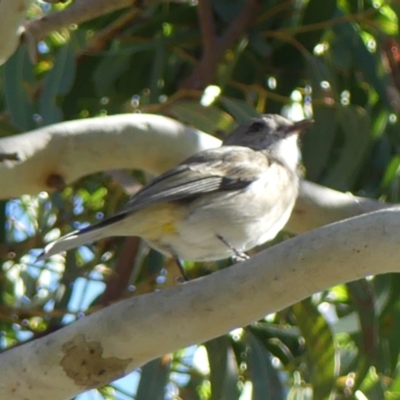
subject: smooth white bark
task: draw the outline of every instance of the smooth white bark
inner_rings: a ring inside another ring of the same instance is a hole
[[[50,185],[54,176],[59,177],[66,183],[70,183],[88,174],[113,169],[124,168],[131,169],[136,168],[145,170],[157,175],[198,151],[217,146],[221,143],[218,139],[166,117],[150,114],[123,114],[120,115],[65,122],[44,127],[27,133],[0,139],[0,154],[17,154],[20,161],[7,160],[0,163],[0,199],[6,199],[53,189]],[[286,228],[293,233],[301,233],[342,219],[383,208],[388,208],[387,204],[335,191],[303,180],[296,207]]]
[[[331,223],[362,214],[395,206],[391,204],[384,203],[371,199],[354,196],[349,193],[344,193],[304,180],[300,184],[300,192],[294,210],[288,223],[285,229],[293,233],[302,233]]]
[[[19,44],[20,38],[22,31],[22,24],[25,19],[26,12],[33,0],[0,0],[0,66],[14,53]]]
[[[168,289],[139,296],[118,303],[80,320],[46,337],[5,352],[0,359],[0,398],[55,400],[68,399],[86,389],[104,384],[135,369],[148,361],[171,351],[221,335],[234,328],[242,326],[334,285],[372,275],[399,271],[400,207],[372,213],[342,221],[295,237],[258,254],[249,260],[203,278]]]
[[[0,198],[5,199],[52,189],[50,184],[55,175],[68,184],[86,175],[111,169],[138,168],[146,170],[157,175],[196,152],[220,145],[220,140],[186,126],[170,118],[149,114],[122,114],[118,115],[65,122],[48,126],[26,133],[0,139],[0,153],[9,154],[16,153],[21,161],[5,161],[0,164]]]

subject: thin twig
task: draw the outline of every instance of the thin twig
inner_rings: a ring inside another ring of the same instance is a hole
[[[107,46],[114,38],[118,33],[122,31],[125,27],[131,24],[140,14],[141,10],[137,8],[133,8],[118,18],[111,24],[105,28],[100,30],[93,36],[89,42],[86,47],[82,52],[86,54],[100,51],[104,50]]]
[[[135,7],[142,8],[142,2],[137,2],[133,0],[77,0],[69,6],[60,11],[48,14],[40,18],[27,22],[24,29],[27,31],[37,40],[43,39],[48,34],[53,31],[68,27],[72,24],[78,24],[115,11],[124,8],[130,8]],[[148,0],[144,2],[144,6],[159,2],[162,0]]]
[[[264,13],[257,18],[257,23],[260,23],[268,19],[269,19],[290,6],[294,1],[295,0],[286,0],[269,10]]]
[[[107,305],[123,297],[123,296],[127,289],[129,282],[129,278],[132,272],[132,269],[134,265],[134,261],[138,253],[140,238],[136,237],[129,237],[125,239],[122,249],[119,253],[119,258],[115,269],[115,273],[108,279],[106,289],[100,299],[99,304],[103,305]]]
[[[266,90],[263,86],[256,84],[247,85],[240,82],[235,81],[231,80],[228,84],[238,89],[243,91],[244,93],[248,93],[252,91],[256,92],[260,95],[264,95],[268,98],[270,98],[276,101],[280,102],[284,104],[288,104],[292,101],[290,97],[280,95],[277,93],[270,91]]]
[[[316,30],[323,29],[337,25],[341,23],[352,21],[363,21],[365,17],[367,17],[379,12],[379,9],[371,8],[366,11],[355,14],[349,14],[338,17],[333,19],[311,24],[288,28],[281,29],[277,31],[269,31],[264,33],[262,37],[275,37],[283,34],[286,35],[295,35],[301,33],[308,32]]]
[[[247,0],[243,8],[238,15],[231,23],[220,39],[216,42],[213,50],[214,64],[214,70],[211,74],[205,67],[203,60],[200,61],[189,77],[182,82],[181,88],[190,89],[201,89],[211,83],[216,73],[217,67],[217,63],[223,58],[225,51],[231,47],[247,30],[255,21],[255,16],[262,3],[258,0]]]
[[[226,50],[233,46],[236,41],[255,23],[256,19],[257,12],[262,4],[262,2],[258,0],[247,0],[243,8],[236,18],[232,21],[227,30],[223,34],[219,43],[218,49],[218,53],[222,56]]]
[[[198,3],[198,8],[197,6],[200,29],[202,38],[203,48],[203,54],[201,62],[203,74],[205,80],[211,80],[213,79],[217,64],[215,56],[215,50],[217,39],[215,32],[215,26],[211,3],[211,0],[203,0]]]

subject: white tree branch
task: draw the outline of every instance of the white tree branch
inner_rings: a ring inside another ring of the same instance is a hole
[[[308,181],[302,180],[300,186],[300,192],[294,210],[288,223],[285,229],[293,233],[301,233],[338,221],[355,216],[374,211],[395,206],[395,205],[381,202],[371,199],[354,196],[352,194],[339,192]]]
[[[26,194],[35,194],[44,190],[51,190],[53,181],[63,181],[68,184],[88,174],[112,169],[133,168],[140,168],[155,174],[161,173],[196,152],[220,145],[220,140],[186,126],[170,118],[148,114],[124,114],[120,115],[65,122],[48,126],[26,133],[0,139],[0,153],[17,155],[20,161],[4,160],[0,165],[0,198],[5,199]]]
[[[117,303],[45,337],[5,352],[0,359],[0,398],[55,400],[68,399],[82,391],[99,386],[130,372],[150,360],[169,352],[219,336],[237,327],[244,326],[270,313],[278,311],[315,293],[337,284],[358,279],[366,276],[391,272],[399,272],[400,208],[379,211],[339,222],[299,236],[263,251],[249,260],[208,276],[168,289],[139,296]]]
[[[22,134],[0,139],[0,154],[10,155],[9,159],[5,156],[0,164],[0,200],[27,194],[35,194],[41,191],[54,189],[54,182],[60,180],[68,184],[88,174],[112,169],[125,168],[131,169],[135,168],[147,170],[157,175],[191,155],[204,149],[219,146],[221,141],[211,136],[188,127],[170,118],[149,114],[126,114],[59,123]],[[299,199],[287,227],[290,232],[300,233],[343,219],[390,206],[379,202],[342,193],[308,182],[302,181]]]
[[[2,65],[14,52],[19,45],[20,37],[22,30],[22,24],[25,19],[26,12],[33,0],[0,0],[0,7],[0,65]]]

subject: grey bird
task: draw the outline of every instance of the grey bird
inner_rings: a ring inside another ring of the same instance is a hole
[[[298,144],[298,134],[313,122],[307,119],[294,123],[279,115],[266,114],[249,120],[232,131],[226,138],[220,147],[199,152],[153,180],[132,197],[122,211],[96,224],[70,233],[47,245],[37,260],[43,260],[54,254],[74,248],[110,236],[140,236],[152,247],[165,254],[181,260],[202,261],[218,260],[230,257],[245,258],[244,252],[273,239],[289,220],[298,192],[299,179],[297,171],[300,155]]]

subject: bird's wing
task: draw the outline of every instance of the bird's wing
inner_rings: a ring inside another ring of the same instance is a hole
[[[261,153],[246,147],[230,146],[222,146],[222,147],[201,152],[187,159],[181,164],[161,175],[147,185],[133,197],[125,206],[123,213],[140,209],[146,206],[172,201],[193,199],[202,194],[214,192],[218,190],[229,191],[244,188],[257,179],[268,167],[268,159]]]
[[[233,146],[223,146],[219,148],[199,153],[188,159],[181,164],[158,177],[140,191],[130,200],[122,211],[96,224],[71,233],[47,245],[39,256],[37,260],[43,260],[54,254],[106,237],[113,233],[109,226],[119,223],[132,212],[154,204],[179,200],[190,200],[202,194],[214,192],[218,190],[236,190],[244,188],[254,181],[268,169],[268,160],[262,153],[254,151],[249,148]]]

